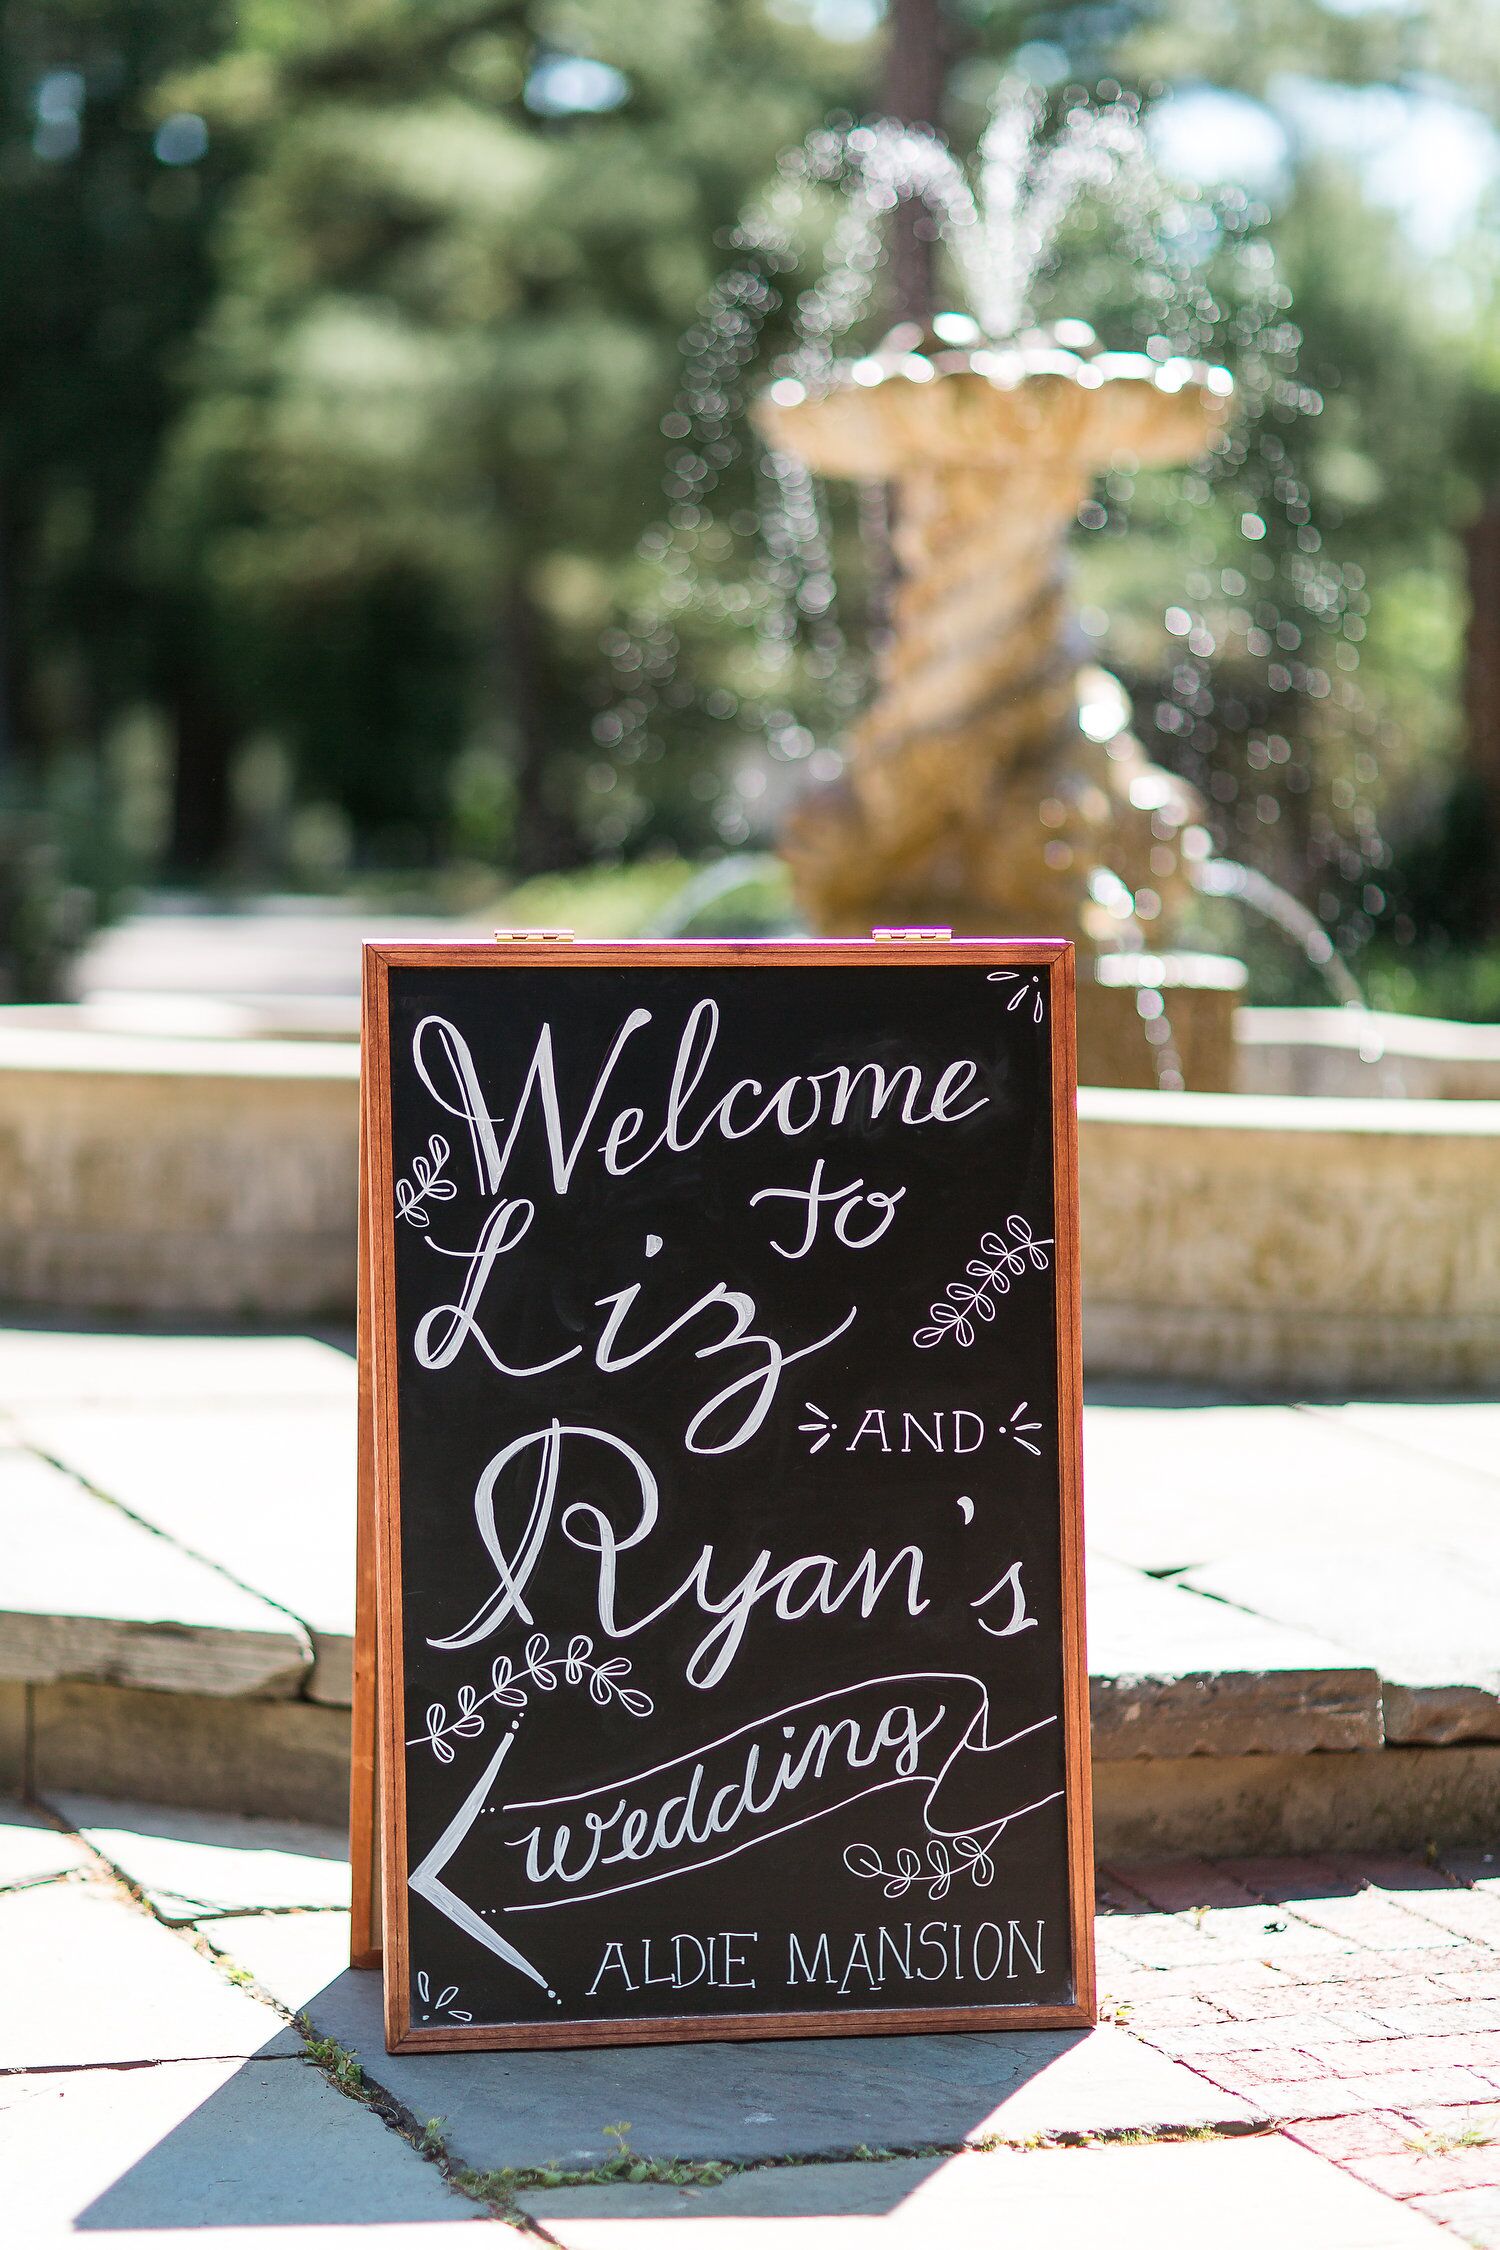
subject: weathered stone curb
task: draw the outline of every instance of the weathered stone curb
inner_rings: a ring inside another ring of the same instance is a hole
[[[1085,1087],[1080,1097],[1086,1355],[1093,1370],[1316,1387],[1350,1382],[1458,1385],[1491,1378],[1500,1319],[1500,1103],[1155,1093]],[[0,1300],[104,1309],[233,1313],[292,1319],[350,1315],[354,1297],[358,1055],[352,1044],[177,1039],[19,1028],[0,1025]]]

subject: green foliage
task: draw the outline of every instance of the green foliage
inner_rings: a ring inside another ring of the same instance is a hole
[[[629,866],[606,866],[532,879],[505,894],[493,908],[496,927],[572,929],[578,938],[643,935],[691,877],[691,866],[674,856],[641,860]]]
[[[362,2067],[356,2054],[331,2037],[305,2035],[306,2055],[324,2072],[339,2091],[354,2099],[364,2099],[365,2083]]]
[[[6,876],[10,946],[29,990],[79,883],[106,905],[161,871],[314,885],[461,871],[466,897],[594,858],[636,860],[564,889],[514,890],[496,917],[645,929],[668,917],[706,846],[743,836],[722,818],[726,777],[760,750],[737,715],[767,697],[766,651],[707,611],[682,619],[681,666],[702,692],[663,707],[664,757],[627,769],[594,734],[603,635],[653,590],[636,542],[658,515],[679,338],[729,254],[726,235],[785,147],[831,113],[878,109],[879,40],[824,37],[836,14],[807,0],[321,0],[13,0],[0,21],[0,799],[32,808]],[[1500,478],[1500,257],[1482,224],[1434,261],[1339,162],[1293,137],[1271,227],[1322,412],[1299,420],[1293,438],[1328,541],[1365,575],[1352,627],[1368,729],[1304,707],[1275,722],[1312,767],[1353,771],[1396,844],[1413,990],[1436,991],[1448,973],[1435,931],[1476,943],[1498,913],[1493,832],[1455,781],[1463,758],[1464,528]],[[1154,99],[1164,84],[1212,85],[1278,106],[1290,86],[1415,88],[1500,114],[1500,31],[1464,0],[1356,10],[1341,0],[1124,0],[1116,7],[952,0],[946,127],[965,147],[1013,56],[1056,89],[1108,75]],[[1184,590],[1218,639],[1219,758],[1243,764],[1251,728],[1239,606],[1220,569],[1232,529],[1223,495],[1140,478],[1128,533],[1080,542],[1080,575],[1148,732],[1177,658],[1161,614]],[[1066,231],[1068,305],[1126,344],[1149,324],[1128,242],[1083,218]],[[1308,821],[1257,834],[1252,787],[1244,796],[1245,849],[1304,892]],[[704,908],[694,927],[784,923],[785,890],[774,877]],[[853,504],[837,521],[835,565],[859,593]],[[704,532],[704,574],[744,579],[744,557]],[[715,497],[725,520],[755,496],[742,462]],[[812,197],[806,221],[810,265],[830,213]],[[547,92],[581,63],[586,105]],[[1490,1006],[1481,973],[1453,1006]]]
[[[482,0],[435,9],[425,0],[345,0],[317,12],[251,11],[237,50],[178,89],[251,151],[221,237],[220,291],[193,358],[188,399],[161,468],[155,523],[156,546],[199,591],[213,617],[239,706],[289,741],[301,783],[346,807],[368,852],[395,861],[464,844],[542,867],[612,838],[609,807],[587,816],[598,640],[661,473],[658,424],[676,375],[675,340],[715,270],[715,241],[785,143],[812,123],[826,100],[815,43],[782,28],[757,0],[625,0],[525,10]],[[623,106],[597,115],[538,116],[522,93],[547,53],[581,54],[620,73]]]

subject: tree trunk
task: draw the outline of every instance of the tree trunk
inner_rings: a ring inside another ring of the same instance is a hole
[[[1464,684],[1467,765],[1472,779],[1467,793],[1472,814],[1470,841],[1477,869],[1472,915],[1478,929],[1488,933],[1500,917],[1500,871],[1494,860],[1500,844],[1500,494],[1491,493],[1477,519],[1464,534],[1470,609],[1465,639]]]
[[[506,596],[502,628],[504,681],[516,741],[514,858],[517,872],[525,876],[576,864],[581,854],[575,825],[554,802],[549,787],[553,742],[546,690],[546,654],[542,621],[520,576],[511,580]]]
[[[199,663],[190,652],[173,662],[166,683],[166,698],[175,740],[170,863],[176,874],[197,878],[216,873],[226,861],[231,840],[230,771],[236,736],[230,715]]]
[[[951,40],[940,0],[891,0],[884,86],[885,113],[903,123],[940,129]],[[892,216],[891,266],[894,309],[898,319],[927,326],[935,309],[936,230],[921,199],[907,197]]]

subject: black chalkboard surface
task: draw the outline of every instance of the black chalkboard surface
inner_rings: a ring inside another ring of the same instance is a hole
[[[1080,1530],[1072,951],[1060,941],[376,945],[366,950],[366,1405],[374,1598],[361,1619],[357,1736],[377,1703],[388,2039],[394,2048],[546,2045],[1090,2022],[1093,2008]],[[369,1766],[356,1763],[356,1831],[373,1819]]]

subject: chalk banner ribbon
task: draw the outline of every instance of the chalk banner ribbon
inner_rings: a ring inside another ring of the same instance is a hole
[[[1013,1781],[1027,1739],[1057,1722],[1051,1714],[992,1743],[985,1684],[970,1674],[922,1672],[873,1678],[767,1714],[695,1750],[587,1791],[538,1799],[509,1798],[494,1788],[516,1735],[507,1733],[440,1839],[409,1878],[412,1890],[540,1985],[547,1980],[494,1926],[500,1917],[540,1913],[641,1888],[706,1868],[891,1789],[920,1788],[926,1837],[988,1848],[1010,1822],[1061,1798],[1061,1788],[1019,1803]],[[504,1890],[508,1901],[482,1918],[442,1877],[460,1856],[473,1867],[472,1885],[460,1867],[455,1879],[489,1900]]]

